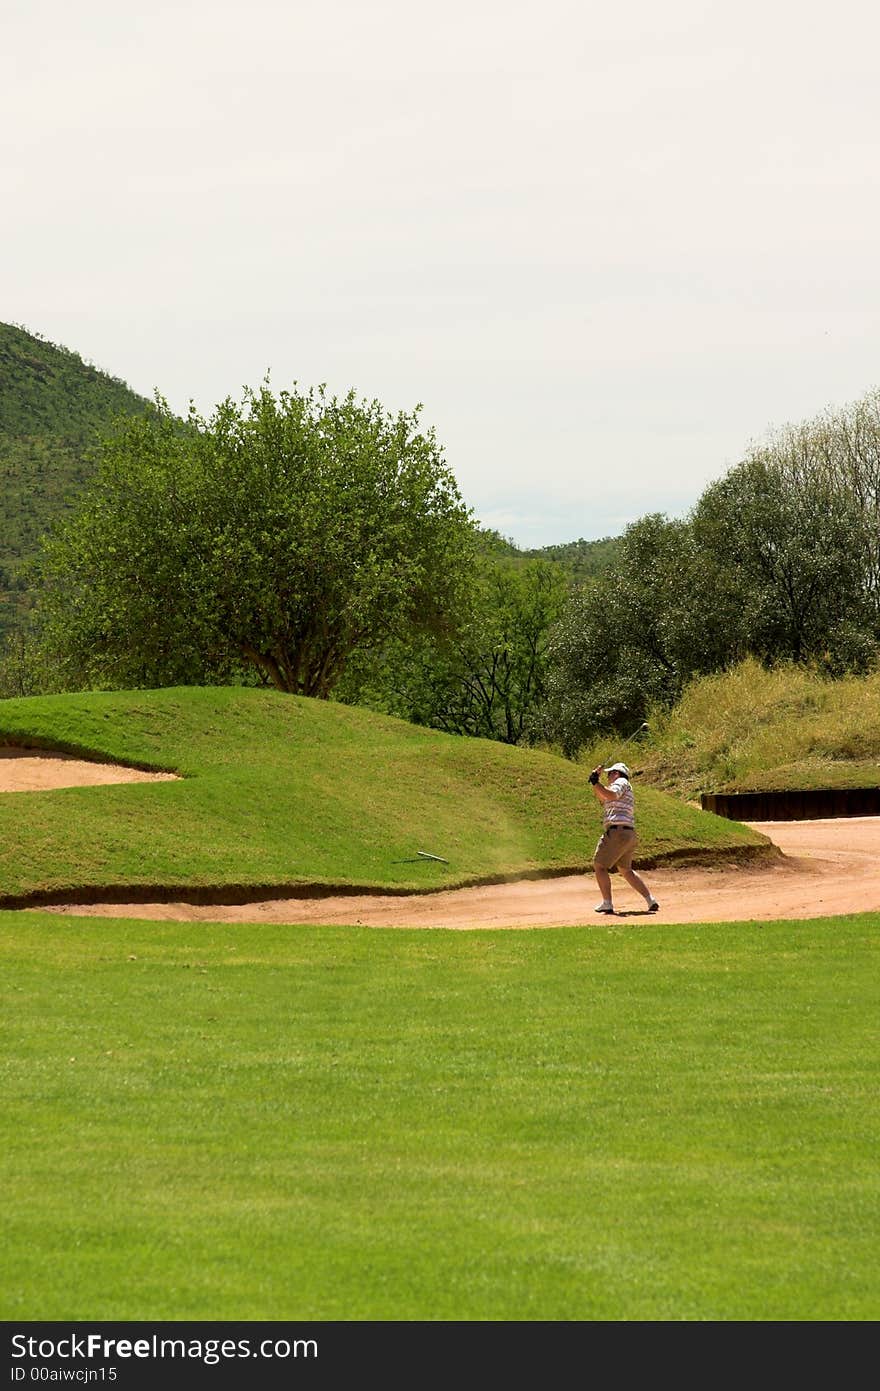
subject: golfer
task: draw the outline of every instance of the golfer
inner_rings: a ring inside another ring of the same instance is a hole
[[[634,798],[628,767],[620,761],[605,768],[601,765],[590,773],[589,780],[603,810],[603,833],[597,845],[593,861],[594,871],[602,900],[594,910],[599,913],[614,914],[610,872],[615,867],[629,885],[639,892],[646,901],[648,913],[658,912],[659,906],[645,882],[632,868],[632,858],[637,841],[634,816]],[[599,781],[604,771],[608,780],[606,786]]]

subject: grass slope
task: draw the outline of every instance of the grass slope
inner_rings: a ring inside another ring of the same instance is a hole
[[[130,922],[0,912],[0,1019],[4,1080],[0,1093],[2,1220],[0,1316],[7,1320],[876,1320],[880,1314],[880,1116],[876,1104],[876,1025],[880,1003],[878,915],[820,921],[465,933]]]
[[[111,376],[66,347],[55,344],[16,325],[1,323],[0,328],[0,435],[16,437],[48,437],[74,445],[83,446],[92,444],[95,430],[118,414],[144,411],[151,403],[134,392],[121,379]]]
[[[769,670],[751,658],[725,672],[692,681],[675,708],[651,712],[648,734],[630,746],[629,762],[649,784],[685,798],[694,798],[702,791],[714,792],[859,787],[876,787],[880,782],[880,673],[832,679],[799,666],[783,665]],[[608,756],[606,741],[583,751],[581,764],[591,767]]]
[[[599,811],[583,769],[551,754],[451,736],[352,707],[244,688],[189,688],[38,697],[0,702],[0,742],[37,744],[182,773],[184,781],[0,794],[0,899],[99,886],[279,887],[311,884],[405,889],[450,886],[516,874],[588,869],[599,828]],[[639,791],[640,863],[648,865],[673,856],[715,857],[773,852],[769,842],[744,826],[695,810],[649,788]],[[444,858],[448,865],[418,858],[419,849]]]
[[[0,327],[0,472],[4,502],[0,517],[0,633],[23,616],[27,603],[27,579],[23,566],[37,554],[40,538],[49,526],[69,511],[94,474],[95,464],[92,455],[96,441],[117,415],[142,413],[152,405],[121,381],[82,359],[77,353],[26,331],[20,326],[2,323]]]

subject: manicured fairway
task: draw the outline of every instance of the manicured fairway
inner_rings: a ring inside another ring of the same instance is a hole
[[[160,924],[0,913],[2,1068],[0,1318],[8,1319],[872,1320],[880,1316],[880,1109],[877,1105],[880,917],[689,927],[608,925],[511,933]]]

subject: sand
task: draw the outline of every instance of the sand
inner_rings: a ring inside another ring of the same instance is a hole
[[[114,763],[85,760],[73,755],[5,745],[0,747],[0,792],[27,792],[53,790],[58,788],[128,782],[152,781],[174,779],[177,775],[172,773],[145,771]]]

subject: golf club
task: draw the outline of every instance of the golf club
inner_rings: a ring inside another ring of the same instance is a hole
[[[649,722],[643,721],[633,732],[622,741],[621,747],[625,747],[630,742],[649,728]],[[607,766],[607,759],[603,759],[602,767]]]

